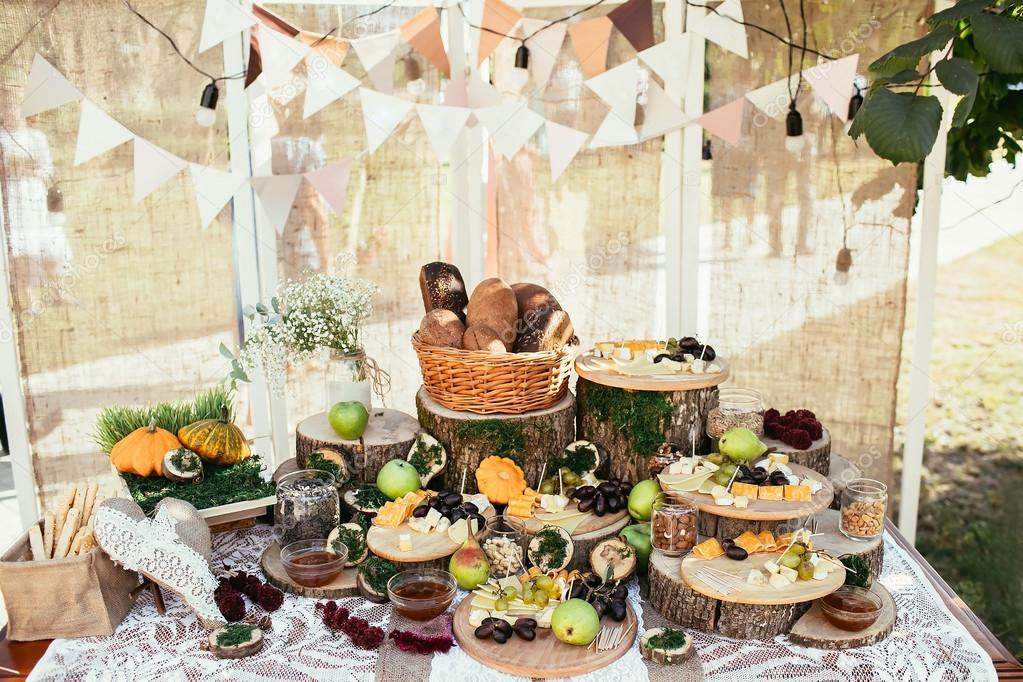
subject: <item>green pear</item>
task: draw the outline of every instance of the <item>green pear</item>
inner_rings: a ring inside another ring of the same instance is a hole
[[[767,450],[767,446],[762,443],[754,432],[746,428],[735,428],[726,432],[720,437],[718,447],[720,452],[734,461],[743,462],[748,462],[762,455]]]

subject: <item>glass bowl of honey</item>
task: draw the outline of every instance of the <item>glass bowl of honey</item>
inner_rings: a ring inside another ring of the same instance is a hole
[[[880,596],[870,590],[854,586],[845,586],[818,600],[821,610],[827,620],[836,627],[848,631],[861,631],[869,627],[879,618],[883,605]]]
[[[436,617],[447,611],[453,601],[458,586],[453,575],[446,571],[434,569],[412,569],[400,572],[390,578],[387,585],[387,591],[391,602],[398,613],[412,620],[425,621]]]
[[[342,545],[337,548],[330,547],[325,537],[292,542],[281,549],[281,562],[288,576],[295,582],[306,587],[321,587],[334,581],[342,571],[347,560],[347,548]]]

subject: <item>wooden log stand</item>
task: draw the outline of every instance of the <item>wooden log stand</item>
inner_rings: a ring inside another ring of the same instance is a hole
[[[601,517],[592,514],[588,515],[582,523],[575,528],[570,530],[574,548],[572,558],[567,568],[571,570],[576,569],[584,572],[590,570],[589,559],[590,552],[603,540],[617,537],[623,529],[631,523],[632,519],[626,509],[615,513],[608,513]],[[547,524],[535,518],[525,519],[512,516],[508,516],[506,511],[506,517],[522,524],[527,538],[527,544],[534,534]]]
[[[796,450],[781,441],[765,437],[761,439],[763,443],[777,452],[787,454],[790,462],[807,467],[825,476],[829,476],[831,464],[831,441],[829,432],[825,429],[821,438],[814,441],[807,450]]]
[[[796,622],[789,634],[789,639],[796,644],[822,649],[837,650],[861,647],[881,641],[893,631],[896,620],[897,608],[891,595],[883,585],[876,581],[871,585],[871,591],[879,596],[882,602],[882,610],[875,622],[865,630],[854,632],[843,630],[830,623],[823,614],[819,605],[814,604],[808,612]]]
[[[287,574],[281,561],[280,547],[276,542],[272,542],[263,553],[260,564],[263,573],[268,583],[286,592],[313,599],[334,599],[358,596],[359,592],[356,585],[357,569],[353,567],[343,569],[339,576],[329,583],[319,587],[307,587],[293,581]]]
[[[417,435],[421,430],[415,418],[398,410],[388,409],[375,409],[371,412],[367,429],[360,440],[346,440],[337,435],[329,423],[326,411],[301,420],[296,429],[296,459],[299,468],[305,468],[305,459],[309,453],[321,448],[331,448],[346,453],[351,464],[352,484],[373,483],[380,468],[391,459],[405,459],[413,445]]]
[[[467,472],[464,493],[477,493],[474,473],[483,459],[492,455],[507,457],[517,462],[531,485],[536,485],[542,471],[551,454],[559,451],[575,439],[575,398],[569,391],[564,399],[551,408],[515,415],[494,414],[486,415],[455,411],[436,403],[422,387],[416,397],[418,417],[422,428],[443,444],[448,453],[448,465],[443,475],[445,489],[459,491],[463,472]]]

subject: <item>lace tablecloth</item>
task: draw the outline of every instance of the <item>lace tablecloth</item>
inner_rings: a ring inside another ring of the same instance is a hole
[[[28,679],[32,681],[81,680],[91,682],[170,680],[372,680],[377,653],[354,648],[345,636],[328,631],[314,612],[314,600],[287,595],[282,607],[272,615],[273,628],[260,655],[235,661],[220,660],[198,649],[205,632],[195,616],[172,594],[165,594],[167,614],[160,617],[147,591],[113,636],[55,640]],[[938,680],[997,680],[992,661],[947,609],[917,564],[887,536],[881,581],[893,595],[899,611],[894,633],[878,644],[847,651],[825,651],[790,645],[783,636],[769,641],[746,642],[694,632],[708,682],[718,680],[798,679],[806,682]],[[269,526],[215,535],[214,560],[250,572],[259,573],[259,558],[271,539]],[[483,667],[457,649],[433,659],[431,682],[522,680]],[[622,659],[601,671],[577,680],[644,680],[648,678],[636,644]],[[344,603],[353,613],[387,629],[391,607],[350,599]],[[639,602],[635,586],[629,595],[635,609]]]

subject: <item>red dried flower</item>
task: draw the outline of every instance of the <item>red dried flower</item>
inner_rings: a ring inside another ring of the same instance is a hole
[[[244,600],[242,596],[239,592],[232,588],[230,584],[222,580],[214,594],[214,600],[218,608],[224,617],[228,622],[236,622],[241,620],[245,617],[246,609]]]
[[[384,639],[384,633],[381,628],[372,626],[363,618],[350,616],[348,609],[338,605],[332,601],[324,603],[317,603],[315,609],[320,612],[321,618],[326,626],[332,629],[341,631],[349,637],[355,646],[365,649],[376,649]]]
[[[258,589],[254,601],[267,612],[273,612],[280,608],[284,600],[284,596],[282,591],[271,585],[267,584],[262,584]]]
[[[395,641],[396,645],[403,651],[426,655],[439,652],[444,653],[450,650],[454,643],[450,635],[428,636],[418,634],[414,632],[395,630],[390,633],[389,638]]]
[[[812,444],[812,439],[809,434],[805,431],[797,429],[790,429],[785,435],[787,436],[786,443],[796,449],[803,450],[810,448]]]

